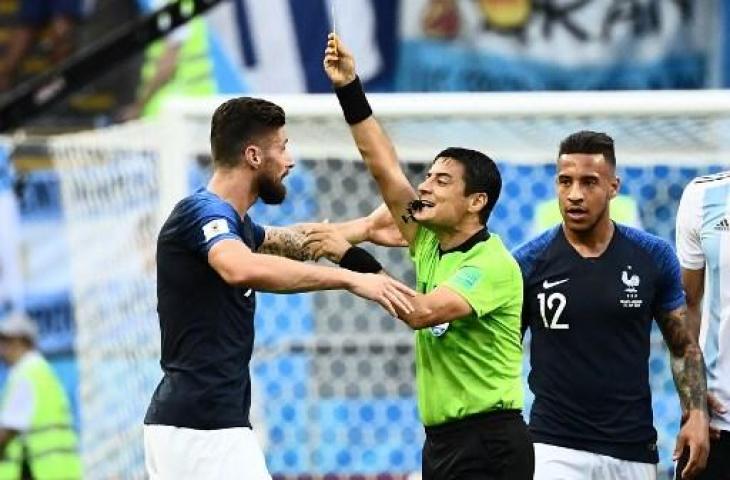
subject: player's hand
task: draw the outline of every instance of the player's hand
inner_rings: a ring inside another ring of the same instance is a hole
[[[678,460],[683,453],[685,449],[689,449],[689,457],[686,465],[682,473],[682,478],[688,480],[693,478],[701,472],[705,468],[709,451],[709,422],[706,413],[698,409],[690,410],[686,420],[679,432],[673,456],[674,460]]]
[[[304,226],[303,231],[306,238],[304,245],[312,255],[316,261],[323,257],[333,262],[338,264],[345,253],[352,245],[341,235],[333,225],[326,223],[312,223]]]
[[[329,33],[327,44],[324,54],[324,69],[327,75],[335,87],[342,87],[354,81],[356,77],[356,70],[355,61],[353,55],[334,33]]]
[[[415,311],[410,299],[416,296],[416,292],[405,285],[385,275],[377,274],[367,274],[352,272],[354,280],[349,290],[353,293],[363,298],[377,302],[394,317],[398,316],[397,309],[408,315]]]
[[[708,391],[707,396],[708,412],[712,415],[713,413],[718,414],[723,414],[727,412],[727,410],[721,402],[719,401],[715,395]],[[718,440],[721,435],[721,430],[715,427],[710,426],[709,429],[710,434],[710,438],[714,440]]]

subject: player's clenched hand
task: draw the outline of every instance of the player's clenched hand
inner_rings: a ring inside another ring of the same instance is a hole
[[[356,74],[356,70],[354,58],[352,54],[334,33],[330,33],[324,55],[324,68],[327,75],[335,87],[340,87],[348,84],[355,80]]]
[[[705,468],[709,451],[709,423],[706,413],[697,409],[690,411],[685,422],[678,435],[674,455],[675,460],[679,459],[685,449],[689,449],[689,457],[686,466],[682,472],[682,479],[691,479],[698,475]]]
[[[390,313],[393,317],[398,317],[396,308],[407,314],[413,313],[414,309],[410,299],[417,293],[405,285],[385,275],[377,274],[365,274],[353,272],[354,276],[354,281],[349,290],[353,293],[361,297],[377,302]]]
[[[306,238],[304,245],[311,253],[315,260],[324,257],[335,263],[339,263],[342,258],[351,245],[337,230],[333,225],[326,223],[315,223],[313,224],[307,224],[303,231]]]

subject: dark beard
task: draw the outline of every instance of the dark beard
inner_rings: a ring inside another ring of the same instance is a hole
[[[265,175],[260,175],[258,182],[258,189],[259,197],[265,204],[272,205],[277,205],[282,203],[286,196],[286,188],[281,181],[277,181],[273,176]]]

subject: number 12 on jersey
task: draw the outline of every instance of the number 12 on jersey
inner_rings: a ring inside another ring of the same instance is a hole
[[[565,295],[559,292],[555,292],[548,295],[543,292],[537,294],[537,296],[539,303],[540,312],[545,328],[552,329],[569,329],[569,324],[565,323],[560,323],[560,317],[563,312],[567,302]],[[549,315],[551,318],[547,319]]]

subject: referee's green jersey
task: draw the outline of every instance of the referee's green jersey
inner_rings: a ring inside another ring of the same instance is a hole
[[[415,264],[418,291],[425,294],[440,286],[445,286],[463,297],[471,306],[473,311],[469,316],[441,325],[416,331],[416,367],[419,412],[424,425],[433,426],[478,413],[503,409],[521,409],[523,405],[523,394],[521,378],[522,363],[521,314],[523,298],[522,279],[519,267],[498,236],[488,234],[485,229],[457,249],[440,252],[436,234],[420,226],[410,249],[411,257]]]

